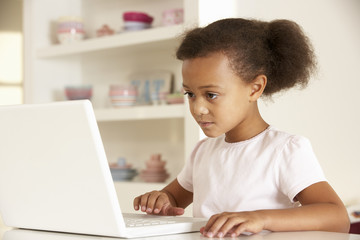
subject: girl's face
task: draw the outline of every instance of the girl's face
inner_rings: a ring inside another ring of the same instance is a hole
[[[252,123],[254,110],[257,106],[255,100],[255,106],[252,93],[254,92],[252,84],[245,83],[240,77],[235,74],[231,68],[227,57],[221,53],[216,53],[209,56],[190,59],[184,61],[182,70],[183,78],[183,85],[185,93],[188,97],[189,101],[190,110],[194,118],[199,124],[206,136],[211,137],[216,137],[226,133],[226,140],[230,142],[232,141],[239,140],[239,136],[244,129]]]

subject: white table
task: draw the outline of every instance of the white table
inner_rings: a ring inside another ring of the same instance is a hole
[[[252,240],[360,240],[360,235],[352,234],[335,233],[327,232],[319,232],[313,231],[311,232],[283,232],[263,233],[257,234],[250,236],[241,236],[236,239]],[[112,238],[71,234],[57,233],[38,231],[24,230],[16,229],[0,228],[0,240],[113,240],[117,238]],[[156,239],[163,240],[200,240],[210,239],[202,236],[198,233],[180,234],[174,235],[160,236],[145,238],[138,238],[144,240],[152,240]],[[221,238],[224,239],[234,239],[236,238]]]

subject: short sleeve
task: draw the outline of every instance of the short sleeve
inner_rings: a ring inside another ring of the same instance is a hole
[[[193,169],[194,163],[198,150],[199,149],[201,145],[206,139],[199,141],[193,150],[191,154],[190,159],[187,160],[184,167],[183,167],[182,171],[178,174],[177,179],[179,183],[182,187],[188,191],[193,192]]]
[[[297,194],[306,188],[315,183],[323,181],[327,181],[319,163],[314,153],[311,145],[308,139],[298,136],[293,136],[285,145],[282,151],[279,156],[278,162],[279,166],[279,186],[281,191],[293,202]]]

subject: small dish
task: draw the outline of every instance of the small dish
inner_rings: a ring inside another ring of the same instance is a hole
[[[128,163],[127,163],[125,158],[122,157],[118,159],[117,163],[113,163],[109,164],[110,169],[112,177],[114,181],[129,181],[131,180],[138,174],[136,169],[132,168],[132,165]]]
[[[174,94],[170,94],[166,95],[165,99],[167,104],[183,104],[184,102],[184,95],[181,93],[172,93]]]
[[[131,11],[133,12],[126,12],[123,14],[124,26],[124,30],[127,31],[133,31],[145,29],[150,28],[154,18],[145,13],[141,12],[137,12]]]
[[[88,85],[80,85],[78,86],[66,86],[65,89],[65,94],[68,100],[75,100],[88,99],[90,100],[92,96],[92,86]]]
[[[152,17],[147,14],[143,12],[129,11],[130,12],[125,12],[123,15],[123,20],[126,21],[131,21],[147,23],[151,24],[153,20],[153,17]]]

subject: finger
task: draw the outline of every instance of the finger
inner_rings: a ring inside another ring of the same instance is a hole
[[[235,230],[243,221],[241,218],[233,217],[228,217],[227,221],[224,223],[218,231],[217,237],[222,237],[229,234],[232,234]]]
[[[231,234],[234,233],[235,230],[237,226],[233,228],[228,231],[225,235],[225,237],[231,237]]]
[[[175,216],[182,215],[184,214],[184,210],[183,208],[168,206],[168,208],[167,206],[163,212],[166,216]]]
[[[154,191],[150,193],[147,201],[146,212],[150,214],[153,213],[154,208],[156,203],[158,200],[160,193],[161,192],[155,191]]]
[[[262,229],[262,228],[256,225],[249,222],[245,222],[241,224],[235,229],[231,236],[233,237],[238,236],[241,234],[247,233],[245,234],[248,235],[251,233],[257,233],[261,231]]]
[[[136,211],[139,210],[139,207],[141,196],[137,196],[139,197],[134,198],[133,202],[133,206]]]
[[[163,193],[159,195],[155,204],[153,213],[158,214],[168,205],[170,205],[170,202],[168,196],[165,194]]]
[[[228,220],[228,216],[226,215],[222,215],[221,213],[220,217],[219,215],[208,230],[206,234],[207,237],[216,237],[214,236],[223,237],[225,234],[223,232],[219,232],[219,231],[222,227]]]
[[[134,198],[133,204],[134,208],[136,211],[139,210],[140,197],[135,197],[137,198]]]
[[[140,202],[141,210],[142,212],[146,212],[147,206],[147,202],[150,194],[148,193],[147,193],[143,195],[142,194]]]
[[[243,233],[243,232],[247,231],[247,228],[246,223],[242,223],[244,224],[241,224],[237,227],[236,227],[234,231],[231,235],[231,237],[236,237]]]
[[[216,220],[220,215],[221,214],[214,214],[216,215],[211,216],[207,223],[206,224],[204,228],[205,232],[208,232],[211,227]]]

